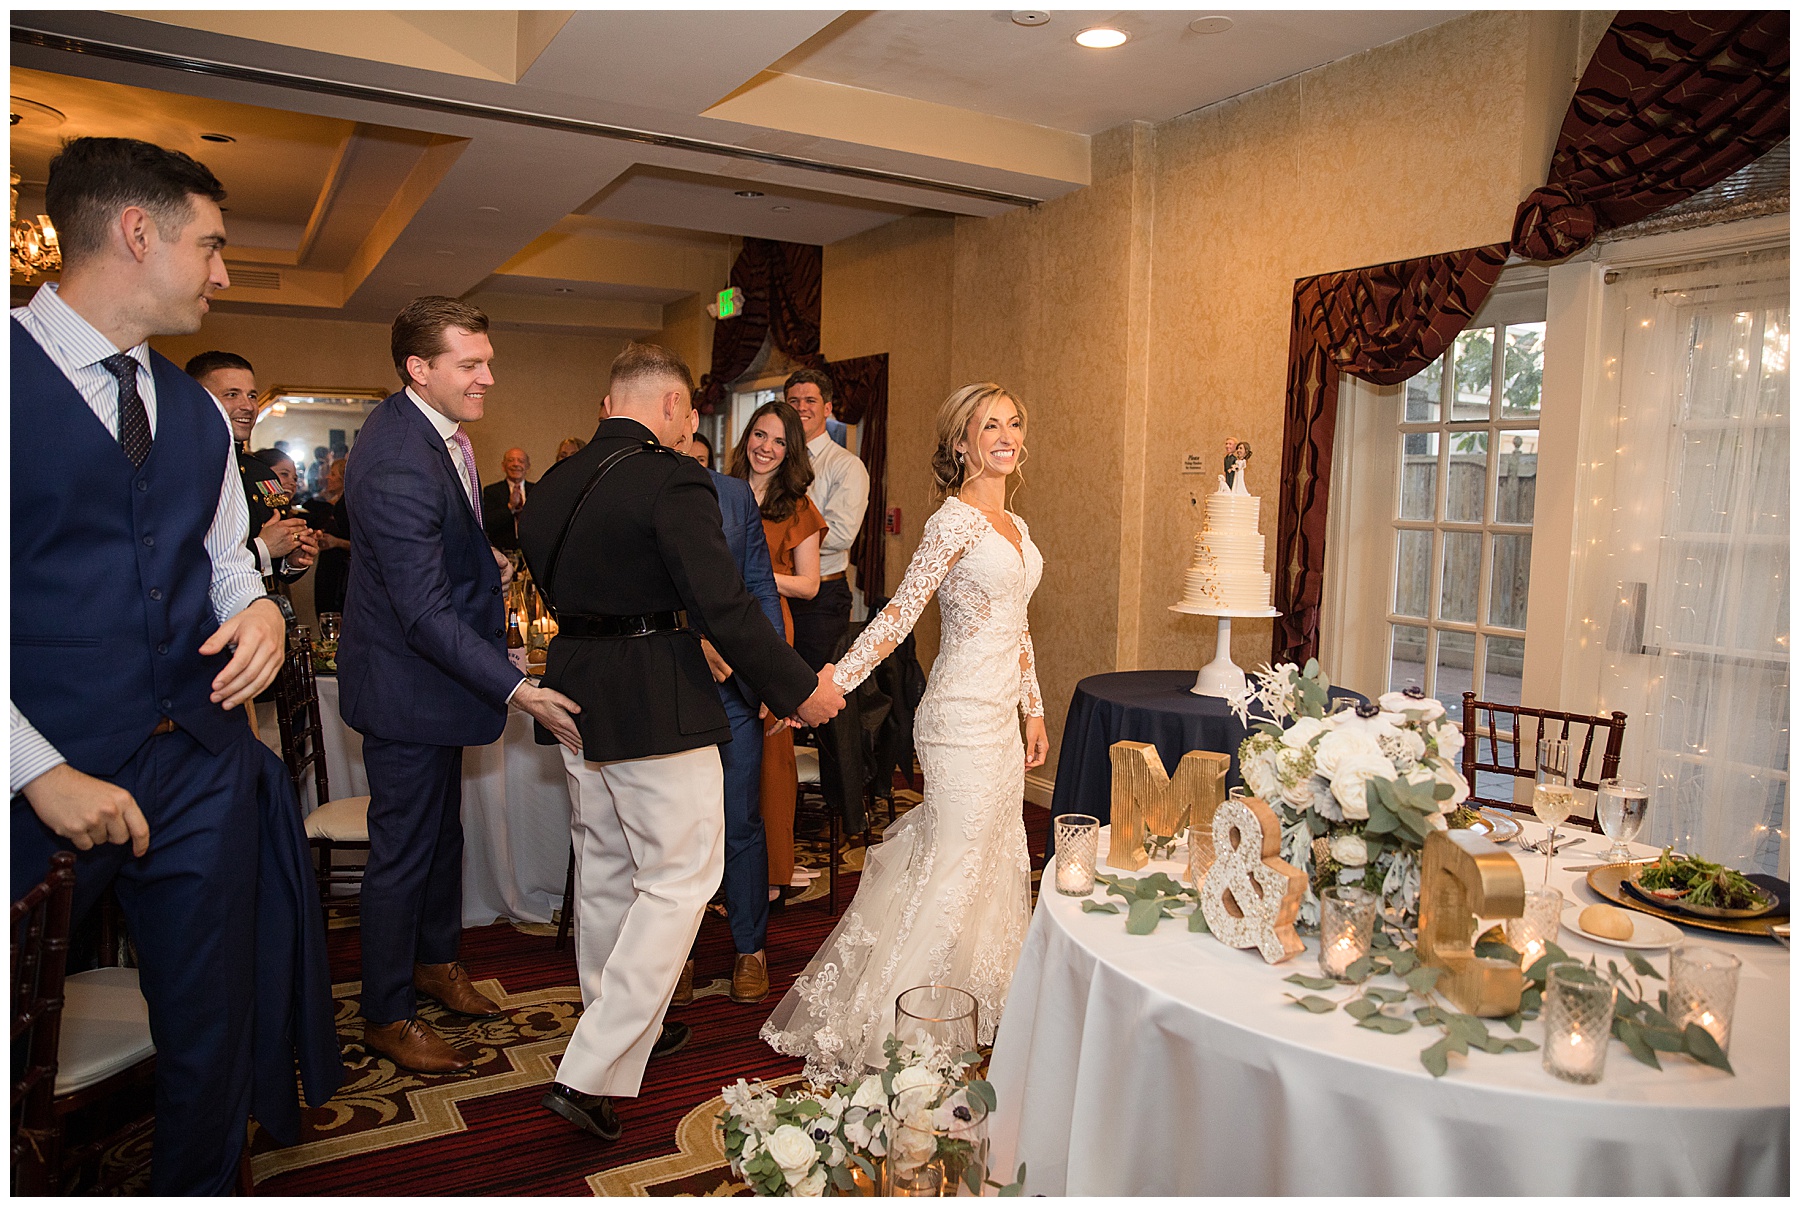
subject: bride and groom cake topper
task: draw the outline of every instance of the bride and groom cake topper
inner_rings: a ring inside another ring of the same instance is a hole
[[[1226,437],[1224,444],[1224,472],[1219,479],[1221,493],[1234,493],[1240,495],[1248,495],[1245,470],[1253,452],[1249,443],[1233,437]]]

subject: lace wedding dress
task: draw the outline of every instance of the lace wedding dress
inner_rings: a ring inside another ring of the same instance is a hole
[[[1015,517],[1022,549],[997,532],[979,510],[952,497],[933,515],[894,599],[867,627],[836,668],[835,681],[846,692],[862,681],[910,631],[932,593],[938,593],[942,618],[941,646],[915,720],[915,743],[925,780],[923,803],[891,825],[880,845],[868,849],[857,895],[838,925],[760,1031],[777,1052],[806,1058],[806,1076],[816,1081],[841,1080],[887,1063],[881,1047],[892,1030],[895,997],[910,987],[936,983],[966,989],[979,1001],[979,1040],[991,1044],[1029,920],[1029,863],[1021,814],[1025,762],[1018,717],[1043,715],[1026,615],[1027,602],[1041,575],[1043,562],[1024,522]]]

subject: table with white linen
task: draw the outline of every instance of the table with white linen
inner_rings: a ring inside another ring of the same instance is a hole
[[[531,717],[510,707],[501,741],[485,746],[464,748],[462,771],[462,818],[464,834],[463,925],[485,926],[500,918],[545,924],[561,906],[570,844],[570,798],[559,746],[535,744]],[[339,711],[339,686],[336,676],[322,675],[316,678],[331,794],[336,798],[369,794],[360,735],[345,724]],[[259,713],[259,732],[273,748],[279,744],[272,707]],[[317,807],[309,776],[300,803],[304,813]]]
[[[1610,1045],[1603,1082],[1589,1087],[1564,1083],[1543,1070],[1540,1052],[1452,1057],[1449,1074],[1436,1080],[1419,1064],[1419,1051],[1439,1037],[1436,1028],[1389,1035],[1357,1027],[1342,1011],[1312,1015],[1284,998],[1309,992],[1282,980],[1293,972],[1319,976],[1316,938],[1302,955],[1271,967],[1253,950],[1233,950],[1173,918],[1145,937],[1125,934],[1123,915],[1081,912],[1081,899],[1058,894],[1048,868],[994,1048],[990,1077],[1000,1104],[993,1121],[993,1167],[1008,1177],[1027,1163],[1026,1195],[1787,1194],[1789,1171],[1788,955],[1775,941],[1684,929],[1684,939],[1729,949],[1743,960],[1730,1054],[1735,1076],[1666,1054],[1661,1073],[1638,1063],[1620,1042]],[[1601,900],[1570,867],[1597,864],[1608,840],[1591,835],[1579,850],[1560,852],[1549,880],[1571,900],[1559,944],[1573,955],[1627,963],[1621,950],[1588,941],[1567,928],[1580,908]],[[1528,886],[1542,883],[1543,856],[1518,851]],[[1542,1044],[1542,1019],[1525,1022],[1522,1035]],[[1131,875],[1180,871],[1174,863],[1155,862]],[[1667,951],[1643,953],[1666,978]],[[1542,837],[1543,828],[1528,822],[1525,842]]]

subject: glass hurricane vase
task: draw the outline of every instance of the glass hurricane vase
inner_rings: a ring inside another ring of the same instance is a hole
[[[988,1119],[984,1103],[959,1091],[937,1107],[912,1109],[891,1122],[887,1155],[880,1167],[879,1194],[889,1197],[944,1197],[981,1194],[988,1166]]]

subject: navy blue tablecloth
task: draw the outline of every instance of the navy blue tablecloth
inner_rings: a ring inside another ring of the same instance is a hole
[[[1097,816],[1103,825],[1110,823],[1111,745],[1123,740],[1153,743],[1171,776],[1187,751],[1204,750],[1232,755],[1227,788],[1241,784],[1236,749],[1249,732],[1220,697],[1193,695],[1194,670],[1141,670],[1088,676],[1076,684],[1064,728],[1050,813],[1079,813]],[[1331,695],[1363,700],[1360,694],[1333,687]],[[1055,851],[1053,827],[1046,854]]]

